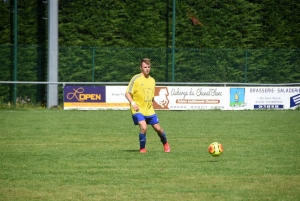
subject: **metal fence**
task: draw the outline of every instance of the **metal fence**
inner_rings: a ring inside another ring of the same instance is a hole
[[[299,83],[300,79],[300,49],[294,49],[187,49],[175,49],[175,64],[172,65],[172,48],[123,48],[101,47],[59,47],[59,59],[58,82],[128,82],[134,74],[139,73],[139,62],[141,58],[146,57],[151,58],[152,64],[151,74],[153,75],[157,82],[162,82],[171,83],[175,82],[206,83],[240,83],[269,84],[292,83]],[[47,50],[44,46],[32,45],[19,45],[17,48],[18,56],[14,57],[14,45],[0,45],[0,81],[29,81],[34,82],[47,81]],[[41,84],[2,84],[0,86],[0,95],[2,101],[11,101],[13,96],[13,92],[17,91],[17,97],[28,97],[33,103],[45,102],[46,86]]]

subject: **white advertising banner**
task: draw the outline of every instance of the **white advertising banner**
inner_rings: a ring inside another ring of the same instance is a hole
[[[300,105],[300,87],[171,87],[157,87],[154,100],[154,105],[155,109],[180,110],[210,110],[214,109],[227,110],[242,110],[265,109],[294,109]]]
[[[225,109],[229,104],[229,89],[225,87],[183,87],[169,86],[167,87],[156,87],[155,95],[153,104],[155,109],[178,110],[199,110],[220,109]]]
[[[211,110],[215,109],[224,110],[243,110],[266,109],[294,109],[300,105],[300,87],[212,87],[190,86],[157,86],[155,90],[155,95],[153,105],[155,110]],[[106,109],[129,110],[129,103],[125,97],[125,93],[127,86],[105,86],[91,87],[69,86],[64,88],[64,109],[93,110]]]
[[[106,86],[106,102],[115,105],[119,107],[113,108],[110,109],[126,110],[129,110],[130,106],[129,107],[129,103],[125,96],[125,94],[127,86]]]
[[[244,97],[245,95],[245,109],[294,109],[298,106],[300,105],[300,87],[246,87]]]

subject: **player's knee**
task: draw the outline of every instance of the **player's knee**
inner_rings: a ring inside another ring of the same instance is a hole
[[[163,130],[160,126],[159,128],[156,128],[155,131],[158,132],[156,133],[160,135],[163,134],[164,131]]]
[[[141,133],[145,134],[147,131],[147,127],[141,127],[140,130]]]

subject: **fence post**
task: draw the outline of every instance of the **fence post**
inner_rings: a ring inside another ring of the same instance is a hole
[[[176,81],[175,80],[175,31],[176,15],[176,3],[175,5],[176,0],[173,0],[173,4],[172,19],[172,82]]]
[[[15,0],[14,3],[14,66],[13,81],[17,81],[17,72],[18,58],[17,60],[18,54],[18,22],[17,17],[18,19],[17,8],[17,0]],[[16,105],[17,93],[17,84],[14,84],[13,91],[13,101],[12,101],[14,105]]]
[[[248,50],[246,50],[245,55],[245,61],[244,76],[244,83],[247,83],[247,67],[248,63],[247,65],[248,59]]]
[[[95,62],[95,47],[92,47],[92,82],[94,82],[94,76]]]

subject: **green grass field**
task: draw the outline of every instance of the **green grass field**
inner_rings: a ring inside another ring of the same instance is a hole
[[[89,200],[120,200],[124,201],[143,200],[186,201],[201,200],[300,200],[300,111],[156,111],[162,126],[166,132],[171,146],[171,153],[164,153],[163,148],[155,132],[149,127],[147,135],[147,146],[148,152],[144,154],[139,154],[138,128],[133,125],[129,111],[72,111],[37,109],[24,109],[20,110],[0,110],[0,200],[70,200],[74,201]],[[224,145],[225,151],[220,157],[211,157],[207,151],[208,144],[217,140]]]

